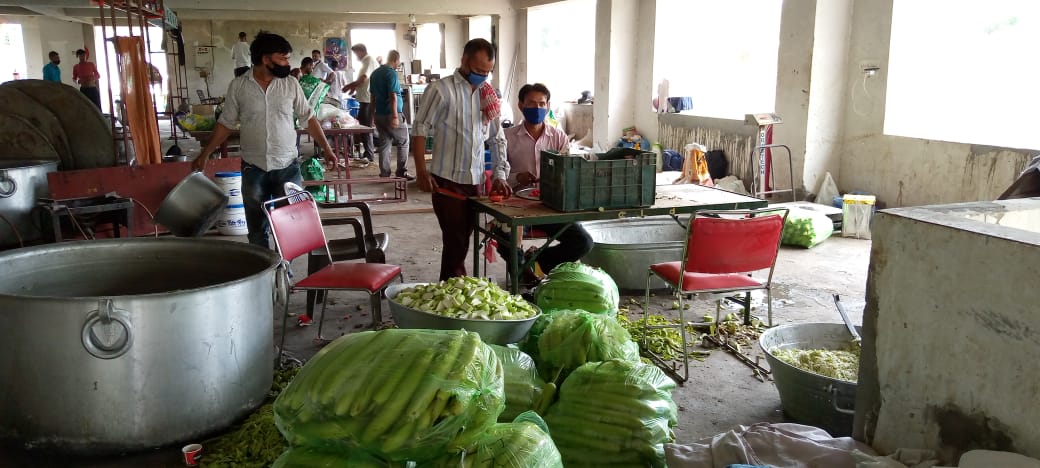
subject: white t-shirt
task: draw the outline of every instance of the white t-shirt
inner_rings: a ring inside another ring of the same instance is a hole
[[[251,67],[250,48],[250,43],[239,41],[232,46],[232,58],[236,68],[247,67]]]
[[[333,71],[323,60],[319,60],[314,62],[314,66],[310,75],[323,81],[326,79],[327,75]]]
[[[341,70],[332,71],[332,79],[330,85],[331,88],[327,96],[342,102],[343,96],[342,88],[350,82],[347,80],[346,73]]]
[[[366,77],[365,83],[357,87],[355,97],[360,102],[368,103],[371,101],[371,97],[369,89],[369,80],[372,74],[378,67],[378,63],[372,55],[366,55],[361,61],[361,66],[357,76],[359,79],[362,75]]]

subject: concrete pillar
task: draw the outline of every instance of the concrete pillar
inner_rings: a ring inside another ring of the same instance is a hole
[[[778,57],[775,110],[783,119],[783,123],[774,127],[773,143],[788,145],[791,149],[794,169],[794,184],[796,189],[802,187],[803,183],[801,175],[806,152],[806,133],[809,123],[809,106],[817,0],[789,0],[783,2]],[[773,158],[774,189],[790,188],[787,155],[781,150],[774,150]]]
[[[640,3],[636,0],[598,0],[596,11],[596,34],[593,138],[600,147],[607,148],[614,146],[614,142],[621,136],[621,129],[635,124],[634,99],[636,83],[637,28],[640,11]]]

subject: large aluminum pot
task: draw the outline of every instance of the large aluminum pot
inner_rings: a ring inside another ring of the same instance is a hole
[[[47,177],[47,173],[57,171],[57,161],[28,160],[12,160],[10,161],[0,161],[0,213],[6,221],[0,218],[0,246],[18,246],[20,238],[23,242],[39,239],[42,234],[32,221],[31,212],[36,205],[38,198],[50,197]]]
[[[593,249],[581,260],[584,263],[601,268],[612,277],[621,290],[643,290],[646,286],[648,267],[654,263],[681,261],[687,231],[670,217],[651,217],[649,218],[629,218],[613,220],[584,222],[582,224],[594,242]],[[656,276],[651,279],[650,289],[662,289],[668,286]]]
[[[200,236],[210,229],[216,222],[222,211],[228,205],[228,196],[212,181],[201,172],[192,172],[175,186],[160,205],[155,217],[155,222],[164,226],[174,235],[184,237],[193,237]]]
[[[274,282],[280,259],[274,252],[238,242],[167,238],[136,238],[63,243],[13,250],[0,254],[0,356],[0,436],[14,438],[29,447],[48,447],[76,453],[97,454],[139,450],[197,438],[227,426],[262,403],[272,383],[274,364],[272,318]]]

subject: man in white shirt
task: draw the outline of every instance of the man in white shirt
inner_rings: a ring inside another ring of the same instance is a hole
[[[359,42],[351,47],[360,64],[360,66],[356,80],[348,84],[343,88],[344,92],[355,91],[355,97],[359,103],[358,120],[361,125],[373,127],[373,108],[371,104],[371,96],[369,88],[369,80],[372,74],[379,66],[374,57],[367,53],[367,47]],[[370,132],[363,137],[364,143],[365,158],[374,161],[375,148],[373,142],[373,137]]]
[[[240,76],[248,71],[251,65],[250,56],[250,47],[247,41],[247,36],[245,32],[238,33],[239,41],[232,46],[231,55],[235,67],[234,71],[235,77]]]
[[[252,71],[232,80],[226,94],[222,112],[212,137],[193,164],[194,170],[204,170],[209,157],[220,144],[225,141],[234,127],[239,123],[242,154],[242,192],[245,208],[249,242],[269,249],[269,225],[262,208],[263,201],[284,195],[284,182],[302,183],[294,122],[294,114],[307,124],[307,130],[316,145],[320,145],[329,163],[335,163],[335,158],[312,108],[308,105],[299,82],[289,76],[290,68],[289,59],[292,49],[291,44],[281,36],[260,32],[250,46]]]
[[[329,60],[329,66],[333,71],[328,76],[326,82],[330,85],[330,89],[326,99],[334,101],[336,106],[342,108],[343,104],[343,89],[347,84],[346,75],[344,71],[338,69],[338,62],[335,60]]]
[[[322,58],[321,52],[318,50],[312,50],[311,57],[314,61],[311,75],[322,81],[328,82],[328,75],[334,70],[326,64]]]

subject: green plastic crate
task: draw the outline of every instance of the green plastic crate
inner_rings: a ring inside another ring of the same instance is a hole
[[[656,177],[656,157],[654,153],[642,153],[630,159],[588,161],[578,156],[566,156],[550,151],[542,151],[540,161],[540,198],[543,204],[560,211],[571,211],[647,207],[653,205],[655,199]]]

